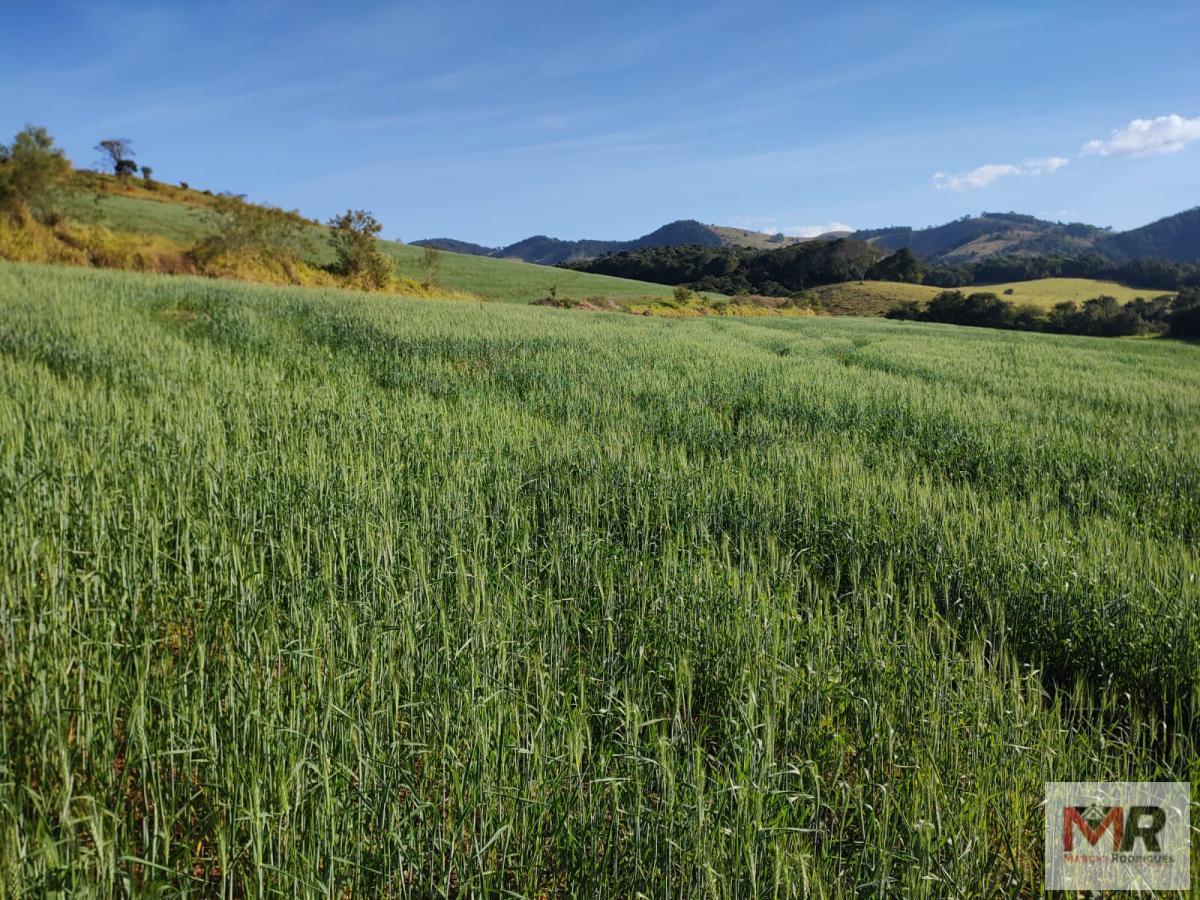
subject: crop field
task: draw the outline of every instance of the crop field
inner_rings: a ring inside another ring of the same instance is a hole
[[[1200,779],[1200,348],[1176,342],[1091,339],[852,318],[660,319],[498,304],[428,300],[0,263],[0,897],[129,895],[430,897],[1029,896],[1041,893],[1043,781]]]
[[[1123,304],[1138,297],[1147,299],[1164,295],[1175,295],[1173,291],[1134,288],[1109,281],[1072,278],[1049,278],[1028,281],[985,285],[972,285],[957,289],[965,293],[991,292],[1017,305],[1031,305],[1048,309],[1060,302],[1073,301],[1081,305],[1084,301],[1103,295],[1112,296]],[[881,315],[904,301],[926,302],[944,289],[932,286],[880,281],[861,281],[823,286],[813,289],[824,310],[833,314],[866,316]]]

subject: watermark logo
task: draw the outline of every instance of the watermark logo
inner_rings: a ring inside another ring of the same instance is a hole
[[[1189,890],[1190,883],[1189,783],[1175,782],[1051,782],[1045,784],[1045,869],[1047,890]]]

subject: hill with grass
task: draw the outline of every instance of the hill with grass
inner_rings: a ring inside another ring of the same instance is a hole
[[[0,259],[75,264],[173,274],[208,274],[269,283],[336,286],[327,271],[336,261],[328,226],[294,215],[294,226],[305,231],[310,238],[298,266],[271,266],[261,260],[223,259],[206,268],[198,265],[193,251],[200,243],[217,235],[227,223],[224,211],[241,203],[248,211],[267,209],[226,195],[161,183],[80,171],[70,175],[52,226],[26,217],[19,224],[0,216]],[[470,254],[439,252],[431,257],[425,248],[379,239],[377,247],[395,266],[395,291],[420,296],[450,296],[466,294],[482,300],[527,303],[543,297],[628,299],[672,296],[672,287]]]
[[[1200,206],[1132,230],[1107,237],[1103,245],[1108,254],[1116,254],[1125,259],[1159,258],[1186,261],[1200,261]]]
[[[420,296],[456,296],[522,302],[542,300],[597,309],[630,308],[646,300],[646,311],[775,314],[782,310],[882,312],[884,290],[828,289],[826,307],[805,294],[815,288],[857,282],[927,283],[945,287],[1056,277],[1110,278],[1141,293],[1141,283],[1164,289],[1196,286],[1200,268],[1164,261],[1118,269],[1097,254],[1080,258],[1020,255],[1020,244],[1004,244],[1005,256],[990,255],[970,265],[930,268],[919,257],[939,253],[939,241],[979,247],[990,238],[983,225],[1023,235],[1045,223],[1024,215],[991,214],[920,233],[905,229],[803,240],[678,220],[630,242],[563,241],[541,235],[494,251],[461,242],[442,242],[465,252],[449,252],[431,244],[406,245],[378,239],[383,227],[369,212],[351,210],[325,224],[238,196],[156,182],[146,168],[141,178],[74,171],[45,130],[31,126],[18,134],[12,146],[0,146],[0,258],[17,261],[63,263],[181,275],[192,274],[280,284],[377,290]],[[1124,236],[1128,251],[1168,244],[1182,253],[1200,214],[1194,210]],[[1098,239],[1084,225],[1075,227],[1077,241]],[[1094,294],[1116,292],[1096,284]],[[770,297],[798,302],[777,305]],[[687,291],[702,295],[689,301]]]

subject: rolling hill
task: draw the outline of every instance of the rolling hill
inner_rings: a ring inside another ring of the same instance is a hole
[[[821,235],[818,239],[849,237],[876,245],[887,252],[907,248],[931,263],[968,264],[999,255],[1076,257],[1094,254],[1116,263],[1151,257],[1182,262],[1200,261],[1200,206],[1124,233],[1088,224],[1055,222],[1013,212],[988,212],[921,229],[899,226]],[[436,238],[414,241],[415,245],[480,256],[517,259],[547,265],[586,261],[610,253],[658,247],[686,245],[772,250],[814,240],[733,227],[703,224],[695,220],[678,220],[633,240],[563,240],[541,234],[497,249],[450,238]]]
[[[806,288],[819,286],[821,309],[835,314],[878,315],[915,291],[925,295],[936,289],[918,286],[901,298],[902,285],[860,281],[873,258],[905,246],[929,260],[986,258],[993,253],[1068,252],[1105,252],[1111,258],[1130,258],[1157,251],[1185,257],[1195,252],[1200,209],[1194,209],[1118,235],[1089,226],[1046,223],[1029,216],[990,213],[929,229],[898,228],[856,232],[852,240],[790,238],[681,220],[629,242],[561,241],[543,235],[495,250],[449,239],[412,244],[380,241],[381,249],[395,261],[398,274],[430,289],[425,247],[439,246],[447,250],[437,262],[435,289],[509,302],[529,302],[553,296],[566,301],[602,300],[622,302],[669,297],[676,284],[690,284],[714,295],[746,292],[782,296],[788,294],[788,264],[809,257],[831,260],[804,278]],[[144,235],[169,242],[181,251],[212,232],[216,224],[211,209],[219,200],[210,193],[163,184],[152,186],[79,172],[69,214],[132,236]],[[750,287],[725,287],[722,282],[695,284],[696,276],[685,267],[673,279],[633,266],[602,265],[619,259],[586,261],[577,268],[547,268],[554,259],[635,247],[620,257],[630,264],[640,255],[681,251],[715,256],[704,269],[727,270],[730,253],[735,262],[744,258],[760,276]],[[1064,295],[1065,278],[1010,285],[975,284],[976,290],[1014,289],[1013,302],[1035,304],[1107,294],[1126,300],[1128,295],[1155,296],[1168,291],[1076,280]],[[322,226],[312,223],[320,238],[312,263],[323,266],[333,260]]]
[[[564,240],[542,235],[533,236],[503,247],[492,248],[451,238],[432,238],[411,242],[415,246],[428,246],[452,252],[506,259],[515,259],[545,265],[586,261],[609,253],[668,246],[745,247],[756,249],[775,249],[790,246],[808,239],[769,234],[735,227],[708,225],[695,220],[677,220],[633,240]]]
[[[1119,254],[1118,259],[1162,258],[1183,261],[1200,261],[1200,206],[1162,219],[1141,227],[1125,232],[1107,236],[1103,245],[1108,254]]]
[[[1200,208],[1195,208],[1126,232],[1117,232],[1087,224],[1053,222],[1015,213],[984,213],[976,217],[966,217],[941,225],[917,230],[906,226],[857,231],[853,236],[891,251],[906,247],[930,262],[956,264],[977,262],[995,255],[1058,256],[1074,257],[1095,254],[1114,262],[1153,258],[1185,262],[1200,261]]]
[[[448,248],[438,263],[437,285],[449,291],[467,292],[488,300],[528,303],[554,292],[561,298],[602,297],[616,299],[670,296],[673,287],[627,279],[534,265],[520,260],[494,258]],[[215,198],[203,192],[162,185],[150,190],[134,181],[125,182],[82,172],[70,204],[72,211],[116,232],[161,237],[184,246],[213,232],[213,219],[209,212]],[[418,281],[427,279],[423,247],[381,240],[379,247],[395,261],[399,275]],[[315,263],[331,263],[333,254],[325,239],[325,230],[313,222],[320,235]]]

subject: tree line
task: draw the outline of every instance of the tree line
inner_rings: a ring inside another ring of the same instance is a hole
[[[1017,306],[991,292],[942,291],[923,306],[915,301],[907,301],[885,314],[888,318],[1040,332],[1111,337],[1155,334],[1184,339],[1200,339],[1200,289],[1188,288],[1173,297],[1165,295],[1149,299],[1137,298],[1122,304],[1109,295],[1086,300],[1081,306],[1073,301],[1062,302],[1047,310],[1028,305]]]
[[[1095,253],[1078,257],[1060,256],[994,256],[968,265],[942,265],[926,268],[923,283],[939,287],[951,288],[1058,277],[1108,280],[1155,290],[1174,291],[1200,286],[1200,265],[1146,257],[1119,264]]]
[[[561,264],[571,269],[728,294],[742,293],[794,297],[813,287],[846,281],[875,280],[921,284],[950,288],[1057,277],[1110,280],[1155,290],[1173,291],[1200,286],[1200,265],[1157,259],[1140,259],[1118,264],[1096,254],[1079,257],[995,256],[970,264],[929,266],[907,247],[888,254],[875,245],[847,237],[831,241],[815,240],[783,248],[763,250],[738,247],[667,246],[612,253],[590,260]]]
[[[670,285],[683,285],[693,290],[715,292],[731,295],[750,294],[784,297],[800,297],[808,288],[867,277],[872,268],[885,255],[872,245],[848,239],[813,241],[773,250],[758,250],[744,247],[679,245],[647,248],[610,254],[586,261],[561,264],[566,268]]]

